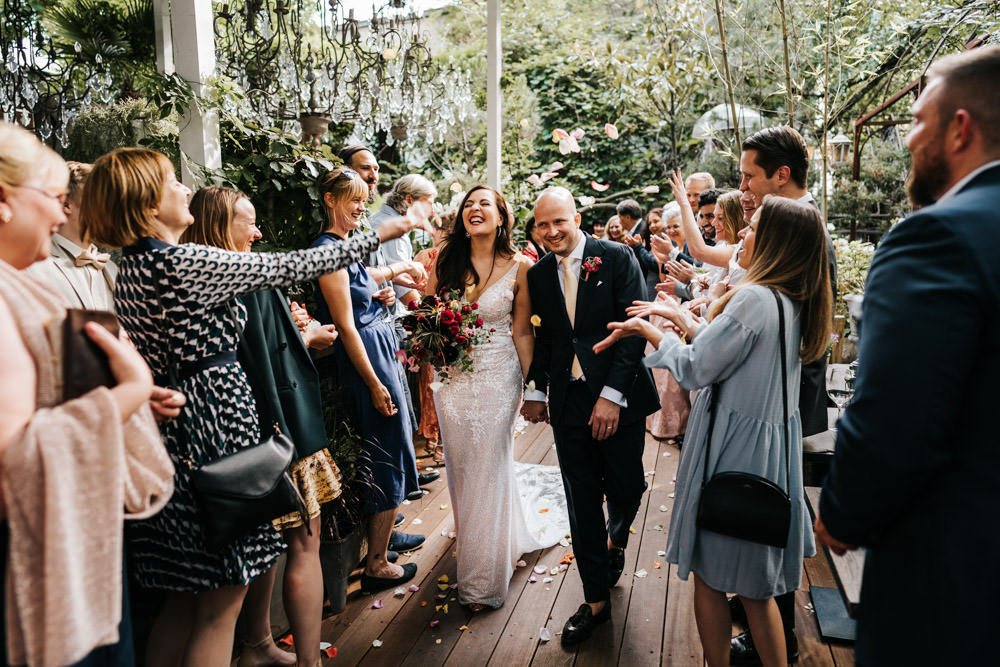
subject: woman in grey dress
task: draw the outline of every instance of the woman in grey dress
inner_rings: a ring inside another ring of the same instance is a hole
[[[773,597],[799,588],[803,557],[816,553],[803,496],[800,448],[793,447],[786,480],[784,436],[786,427],[791,444],[801,441],[801,421],[797,411],[800,363],[815,360],[825,352],[831,324],[831,298],[822,224],[814,208],[788,199],[768,198],[744,231],[740,262],[748,271],[742,284],[717,302],[707,323],[701,323],[669,302],[638,303],[629,310],[632,320],[609,324],[613,334],[594,348],[602,349],[624,335],[642,334],[658,349],[645,359],[648,366],[669,369],[678,382],[687,389],[709,388],[696,394],[677,476],[676,498],[668,537],[667,560],[675,564],[682,580],[695,573],[695,615],[708,665],[728,665],[731,622],[725,591],[739,593],[747,612],[755,643],[765,665],[786,665],[786,651],[781,620]],[[741,471],[766,477],[788,491],[791,501],[791,523],[786,547],[778,548],[728,537],[696,527],[706,449],[711,391],[718,391],[707,477],[723,471]],[[787,377],[781,378],[778,307],[772,292],[777,293],[784,312]],[[651,314],[663,315],[681,334],[662,331],[641,318]],[[789,420],[785,425],[782,403],[782,383],[787,384]]]

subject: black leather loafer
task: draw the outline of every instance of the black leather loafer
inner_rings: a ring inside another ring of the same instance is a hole
[[[418,569],[416,564],[412,563],[402,564],[403,574],[397,578],[386,578],[369,576],[364,573],[361,578],[361,591],[367,593],[374,593],[383,590],[396,587],[412,579],[415,575]]]
[[[762,662],[748,630],[731,639],[730,650],[730,664],[735,667],[750,667],[762,665]],[[786,650],[788,663],[796,663],[799,657],[797,639],[794,632],[785,634],[786,644]]]
[[[625,563],[625,553],[624,549],[613,547],[608,549],[609,569],[609,588],[613,588],[619,580],[623,572]]]
[[[597,614],[592,613],[589,604],[583,603],[578,610],[565,624],[561,637],[561,643],[565,646],[575,645],[589,638],[597,626],[611,618],[611,604],[609,599]]]
[[[394,525],[394,526],[398,526],[404,522],[405,518],[403,514],[402,513],[398,513],[395,518]]]
[[[423,473],[418,473],[418,482],[419,486],[423,486],[432,483],[440,478],[440,473],[436,471],[429,472]]]
[[[391,534],[388,549],[397,552],[403,552],[412,551],[421,547],[424,543],[426,539],[424,535],[404,533],[400,531],[393,530]]]

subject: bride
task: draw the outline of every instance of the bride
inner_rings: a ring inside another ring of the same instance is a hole
[[[459,289],[470,302],[477,302],[486,330],[495,329],[490,341],[472,349],[473,372],[449,371],[449,380],[435,394],[457,537],[457,572],[459,601],[474,611],[502,606],[515,565],[521,554],[554,545],[569,530],[562,484],[557,467],[516,465],[513,459],[514,426],[522,400],[523,379],[530,364],[534,345],[526,272],[532,264],[511,245],[512,213],[500,192],[482,184],[468,191],[459,208],[459,219],[440,252],[428,284],[428,294]]]

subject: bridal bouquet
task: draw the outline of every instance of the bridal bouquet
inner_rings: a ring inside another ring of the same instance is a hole
[[[401,352],[404,363],[412,370],[417,370],[421,362],[429,362],[434,367],[442,381],[447,381],[449,368],[467,372],[472,371],[473,361],[470,354],[471,346],[487,342],[494,330],[484,330],[482,318],[478,315],[478,303],[467,301],[458,290],[438,295],[426,295],[419,301],[411,301],[409,305],[410,312],[400,321],[408,335],[404,343],[405,351]]]

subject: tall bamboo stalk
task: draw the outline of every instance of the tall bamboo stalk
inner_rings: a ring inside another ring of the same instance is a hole
[[[786,92],[786,99],[788,118],[788,126],[793,127],[793,104],[792,83],[790,71],[790,63],[788,41],[788,35],[786,19],[785,3],[784,0],[778,0],[779,11],[781,22],[781,26],[783,43]]]
[[[732,83],[728,59],[725,22],[725,10],[723,0],[715,0],[717,18],[720,32],[721,46],[723,65],[723,72],[731,109],[733,125],[735,134],[735,147],[738,152],[742,143],[740,138],[739,120],[737,113],[734,88]]]

